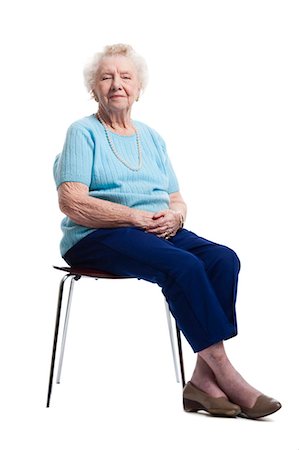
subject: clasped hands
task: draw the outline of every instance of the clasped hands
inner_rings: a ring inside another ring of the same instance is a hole
[[[166,239],[175,236],[177,232],[182,226],[183,219],[182,218],[182,213],[174,210],[170,209],[158,212],[152,215],[151,220],[143,227],[146,232],[155,234],[159,237]]]

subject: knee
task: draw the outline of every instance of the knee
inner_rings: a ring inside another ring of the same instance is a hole
[[[224,246],[221,245],[219,251],[219,258],[222,262],[224,264],[228,266],[233,268],[236,273],[239,273],[241,265],[240,260],[236,252],[228,247]]]
[[[173,275],[175,272],[176,278],[185,277],[189,278],[193,275],[198,276],[205,272],[205,267],[204,263],[195,256],[188,252],[184,252],[186,253],[180,255],[180,258],[172,260],[172,264],[169,275]]]

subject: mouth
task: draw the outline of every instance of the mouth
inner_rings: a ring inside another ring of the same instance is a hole
[[[110,96],[110,98],[124,98],[124,96],[120,95],[114,95]]]

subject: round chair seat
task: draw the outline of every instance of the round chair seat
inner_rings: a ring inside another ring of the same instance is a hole
[[[103,278],[120,279],[135,278],[137,277],[130,276],[126,276],[118,275],[107,272],[102,271],[98,271],[94,269],[83,268],[77,267],[73,267],[67,266],[63,267],[57,266],[52,266],[56,269],[61,270],[67,272],[72,275],[84,276],[98,278]]]

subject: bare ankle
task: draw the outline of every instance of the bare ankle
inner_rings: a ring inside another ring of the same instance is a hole
[[[226,394],[225,394],[215,382],[206,378],[200,378],[192,376],[191,380],[190,380],[193,385],[199,389],[212,397],[216,398],[223,397],[227,398]]]
[[[224,347],[222,343],[218,343],[216,344],[211,346],[205,349],[198,353],[198,357],[203,359],[212,369],[214,365],[223,365],[230,362],[229,361],[225,351]]]

